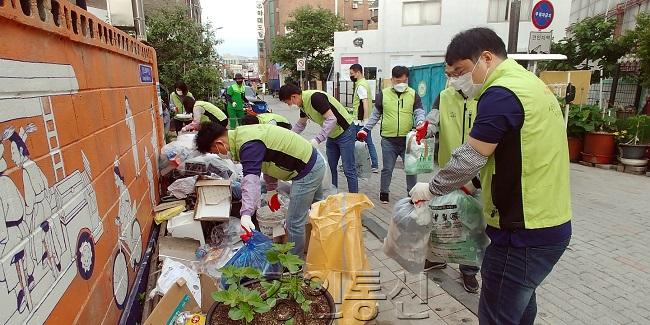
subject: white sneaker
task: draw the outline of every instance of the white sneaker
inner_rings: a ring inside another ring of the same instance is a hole
[[[373,168],[372,167],[371,172],[376,174],[380,172],[380,169],[378,168]]]

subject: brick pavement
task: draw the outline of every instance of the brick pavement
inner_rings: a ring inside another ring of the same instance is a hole
[[[572,164],[573,237],[569,248],[553,271],[537,290],[538,314],[536,324],[650,324],[650,300],[646,297],[650,289],[650,251],[648,243],[650,239],[650,178],[631,175]],[[381,252],[381,242],[366,230],[366,246],[370,263],[374,270],[381,271],[382,293],[389,295],[395,287],[406,285],[408,289],[391,301],[380,301],[378,318],[368,324],[478,324],[475,313],[478,295],[465,294],[464,299],[455,299],[448,293],[456,290],[444,290],[438,285],[453,280],[460,286],[460,275],[456,265],[441,271],[430,272],[427,279],[406,273],[396,263]],[[386,228],[392,215],[392,204],[406,194],[405,177],[402,169],[396,168],[391,187],[391,205],[381,205],[378,200],[379,174],[374,174],[367,180],[360,182],[360,191],[366,194],[375,204],[375,208],[368,210],[365,216]],[[269,102],[275,112],[286,116],[293,121],[299,114],[273,98]],[[430,318],[415,320],[398,319],[397,310],[403,305],[406,313],[416,314],[425,312]],[[305,132],[306,137],[314,135],[319,129],[311,122]],[[381,160],[380,138],[377,131],[372,134]],[[340,189],[346,188],[344,175],[339,175]],[[428,284],[424,295],[420,289],[423,283]],[[424,182],[430,175],[421,175],[419,179]],[[324,153],[324,143],[320,148]]]

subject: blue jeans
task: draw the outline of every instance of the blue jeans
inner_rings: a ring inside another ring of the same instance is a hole
[[[338,188],[338,174],[337,167],[339,158],[341,158],[345,176],[346,176],[348,185],[348,192],[353,193],[358,193],[358,181],[354,154],[355,150],[356,134],[354,127],[351,126],[336,138],[328,138],[326,142],[326,153],[332,177],[332,183],[335,188]]]
[[[371,131],[368,131],[366,140],[365,141],[368,147],[371,160],[371,168],[378,168],[378,156],[376,150],[376,148],[373,142]],[[355,136],[362,128],[362,126],[355,125],[351,126],[355,128],[354,132]]]
[[[506,246],[500,246],[491,244],[487,247],[481,268],[482,286],[479,304],[479,311],[478,315],[480,324],[502,324],[507,325],[512,324],[533,325],[537,312],[536,295],[535,290],[551,271],[566,249],[570,240],[566,241],[553,245],[526,247],[522,248]]]
[[[301,179],[292,181],[289,205],[287,213],[286,225],[288,232],[288,241],[295,243],[292,253],[297,255],[304,259],[305,231],[305,226],[309,209],[313,203],[324,199],[322,189],[322,183],[325,171],[325,162],[319,153],[316,162],[311,171]]]
[[[382,137],[381,143],[382,151],[382,167],[380,183],[380,193],[389,193],[394,167],[398,156],[404,161],[405,159],[406,139],[401,137],[397,138],[386,138]],[[407,197],[409,192],[417,182],[417,175],[406,175],[407,191]]]

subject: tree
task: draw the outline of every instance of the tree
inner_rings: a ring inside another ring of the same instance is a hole
[[[650,14],[646,13],[642,13],[637,16],[637,21],[635,29],[629,33],[633,39],[634,45],[634,52],[640,61],[641,67],[640,80],[642,85],[646,87],[650,87],[650,36]]]
[[[212,95],[217,95],[221,80],[219,70],[217,66],[218,57],[215,46],[219,43],[210,24],[201,25],[188,18],[186,8],[180,7],[159,9],[146,18],[148,28],[147,33],[148,43],[155,48],[157,56],[159,76],[161,85],[171,92],[175,82],[183,79],[196,99],[208,99]]]
[[[299,79],[299,73],[296,69],[296,58],[306,57],[308,78],[315,77],[325,81],[330,70],[332,63],[332,49],[334,45],[334,32],[345,30],[345,25],[343,20],[327,9],[306,6],[296,9],[291,15],[292,19],[286,22],[288,33],[275,39],[271,57],[273,62],[281,64],[285,70],[290,71],[294,79]]]

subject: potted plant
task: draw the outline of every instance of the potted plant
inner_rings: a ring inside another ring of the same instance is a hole
[[[571,104],[568,117],[567,134],[570,161],[575,162],[580,160],[581,152],[583,149],[583,141],[587,128],[591,127],[589,120],[590,111],[586,109],[583,110],[581,106],[577,105]]]
[[[618,127],[619,131],[615,133],[617,137],[620,157],[624,159],[645,159],[647,147],[650,145],[650,116],[646,115],[636,115],[618,122]]]
[[[584,141],[584,148],[582,153],[583,161],[598,164],[610,164],[615,156],[616,145],[614,131],[616,130],[614,122],[616,122],[615,117],[610,116],[609,112],[602,112],[597,105],[586,105],[581,108],[588,111],[588,115],[587,122],[585,126],[586,133]]]
[[[216,301],[209,310],[207,317],[207,324],[232,325],[254,324],[269,325],[298,325],[302,324],[317,325],[329,325],[334,321],[335,307],[332,297],[322,285],[315,280],[305,279],[299,272],[300,266],[305,263],[297,256],[288,252],[294,247],[293,243],[287,244],[274,244],[267,254],[267,261],[272,264],[279,263],[289,271],[285,273],[263,277],[260,271],[253,268],[228,266],[221,269],[222,275],[228,285],[227,289],[213,293],[212,297]]]

